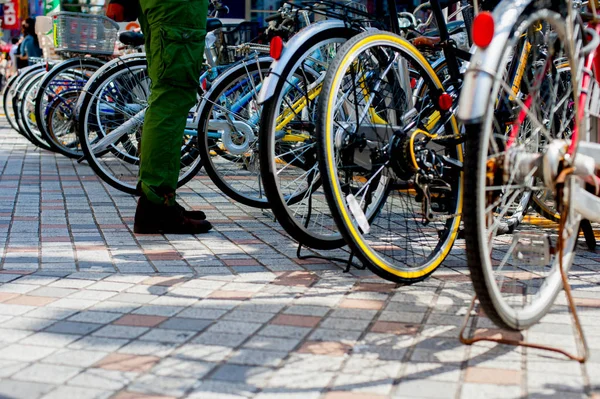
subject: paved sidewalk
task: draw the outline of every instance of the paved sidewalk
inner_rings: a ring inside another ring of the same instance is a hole
[[[38,149],[7,128],[3,119],[0,135],[0,398],[86,398],[305,399],[464,398],[600,398],[600,253],[580,250],[573,273],[573,286],[591,350],[591,360],[584,366],[548,352],[488,344],[461,346],[456,336],[473,292],[464,261],[464,243],[459,241],[444,266],[425,282],[409,287],[397,287],[362,270],[344,274],[340,266],[327,262],[295,258],[296,246],[265,213],[231,202],[202,174],[179,192],[187,206],[206,211],[216,230],[205,236],[135,235],[131,232],[136,200],[101,183],[87,166]],[[573,331],[563,297],[544,321],[527,332],[527,339],[574,350]],[[475,316],[469,330],[494,329],[487,318]]]

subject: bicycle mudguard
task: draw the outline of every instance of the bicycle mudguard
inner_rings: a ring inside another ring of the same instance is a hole
[[[491,92],[498,66],[504,53],[505,47],[516,23],[526,9],[535,0],[504,0],[492,11],[495,23],[495,32],[492,42],[484,49],[475,47],[470,51],[474,52],[464,76],[464,81],[459,101],[457,116],[460,121],[466,124],[480,123],[488,106],[488,101],[483,101],[482,95],[487,96]]]
[[[90,90],[91,85],[95,82],[98,77],[102,75],[110,69],[132,59],[145,59],[146,57],[145,53],[134,53],[132,54],[127,54],[111,60],[98,69],[94,73],[87,81],[82,91],[82,95],[79,96],[76,105],[74,109],[75,111],[74,116],[77,121],[79,118],[79,111],[83,103],[85,96],[84,94]]]
[[[271,70],[265,80],[263,86],[258,95],[258,103],[262,104],[271,98],[275,93],[275,89],[282,73],[299,48],[311,37],[322,32],[348,27],[346,23],[340,20],[331,19],[318,22],[310,25],[304,28],[290,39],[285,45],[282,51],[280,58],[272,63]]]
[[[207,92],[203,94],[202,98],[209,98],[211,93],[222,81],[226,81],[230,79],[229,77],[239,69],[245,67],[244,61],[239,61],[218,76],[218,78],[211,83],[211,88]],[[201,100],[196,110],[193,122],[193,127],[195,128],[198,126],[200,117],[203,111],[202,109],[205,105],[207,101]],[[258,64],[271,62],[274,60],[269,56],[260,56],[257,58],[248,59],[246,64],[251,63],[256,63]],[[264,82],[263,85],[264,88]]]

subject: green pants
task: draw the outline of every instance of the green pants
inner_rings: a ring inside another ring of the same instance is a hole
[[[198,84],[202,67],[207,14],[208,0],[141,0],[141,11],[139,19],[144,33],[149,76],[151,80],[151,92],[143,126],[141,145],[139,182],[142,192],[151,202],[172,205],[175,201],[175,192],[179,176],[183,135],[189,110],[193,107],[197,100]]]

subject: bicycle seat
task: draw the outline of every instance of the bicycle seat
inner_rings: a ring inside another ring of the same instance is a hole
[[[121,32],[119,35],[119,41],[124,44],[130,46],[139,46],[143,45],[145,41],[144,36],[141,32],[127,31],[125,32]]]
[[[207,33],[213,31],[217,29],[219,29],[223,26],[221,20],[217,18],[208,18],[207,20],[206,29]]]
[[[416,47],[424,46],[425,47],[434,47],[438,44],[439,44],[441,40],[440,37],[432,37],[420,36],[418,37],[417,37],[412,40],[412,44]]]

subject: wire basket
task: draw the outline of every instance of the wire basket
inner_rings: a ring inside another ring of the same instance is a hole
[[[81,53],[95,55],[111,55],[114,53],[115,45],[119,28],[118,24],[105,16],[85,14],[70,12],[58,12],[52,16],[53,20],[54,41],[56,52]]]
[[[367,28],[373,24],[377,25],[381,22],[376,16],[369,13],[365,4],[360,1],[320,0],[289,0],[284,2],[295,8],[309,11],[315,14],[314,21],[325,19],[338,19],[350,24],[356,24]]]

